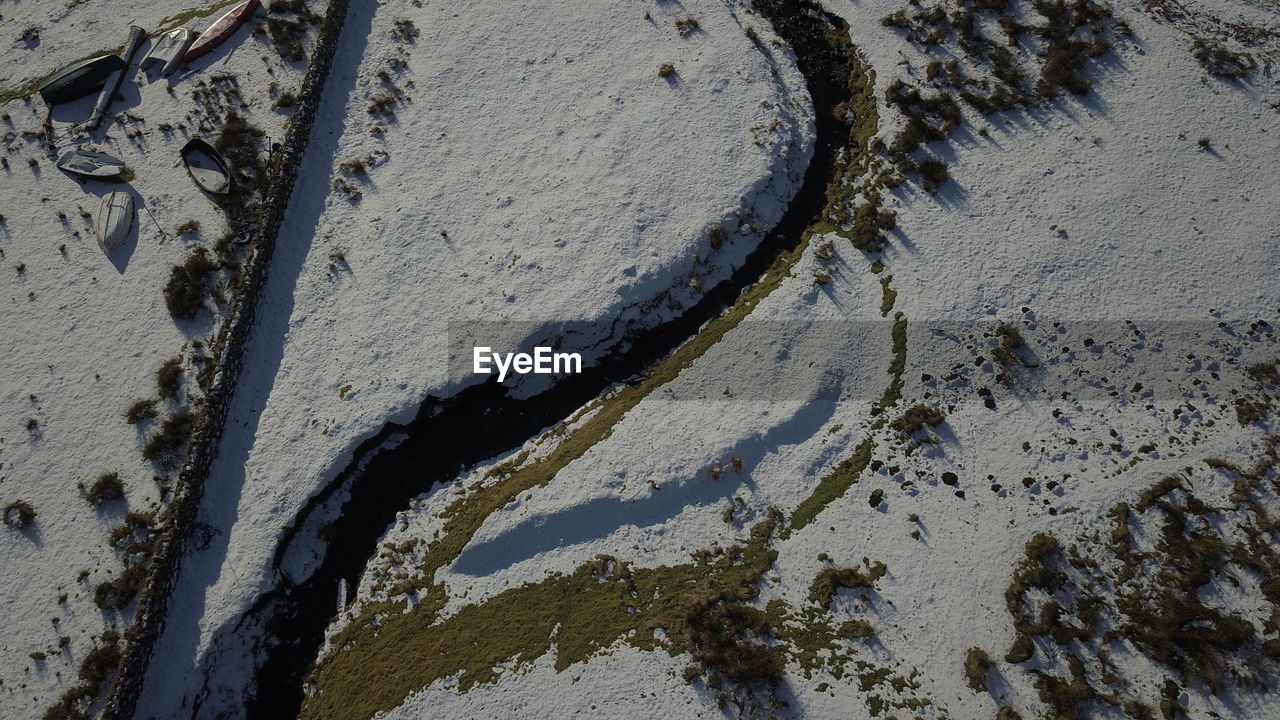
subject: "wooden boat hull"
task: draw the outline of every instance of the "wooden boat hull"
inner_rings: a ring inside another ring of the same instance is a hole
[[[162,67],[160,74],[163,78],[173,74],[181,64],[184,56],[196,38],[196,34],[192,29],[182,28],[165,34],[159,37],[140,66],[144,70],[157,65]]]
[[[186,51],[182,59],[182,63],[188,63],[208,53],[230,37],[250,18],[260,5],[260,0],[245,0],[224,14],[204,31]]]
[[[111,253],[120,247],[124,242],[132,225],[134,213],[134,202],[131,194],[124,191],[115,191],[103,196],[94,226],[99,246],[106,253]]]
[[[105,55],[86,60],[66,68],[47,80],[39,89],[40,94],[47,104],[54,105],[70,101],[94,93],[112,73],[124,69],[127,65],[118,55]]]
[[[205,191],[215,194],[225,194],[231,189],[231,173],[223,156],[207,142],[199,138],[193,138],[182,149],[181,154],[183,162],[194,182]]]
[[[63,154],[57,161],[57,167],[71,173],[92,178],[113,178],[119,176],[125,169],[124,162],[112,156],[100,152],[85,150],[74,150]]]

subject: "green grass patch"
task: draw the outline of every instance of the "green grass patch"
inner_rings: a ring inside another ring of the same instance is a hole
[[[718,635],[712,630],[718,623],[738,627],[728,619],[750,609],[741,603],[756,596],[755,585],[777,556],[768,546],[778,518],[772,517],[752,528],[752,537],[745,546],[695,554],[690,564],[633,570],[614,558],[600,557],[567,575],[559,575],[507,591],[435,623],[435,612],[391,612],[381,618],[377,629],[363,616],[338,638],[339,651],[320,662],[315,676],[320,692],[306,699],[300,717],[333,719],[366,718],[399,705],[411,693],[439,679],[457,675],[459,692],[497,679],[497,662],[526,666],[555,649],[557,670],[587,659],[621,640],[643,650],[704,655],[712,648],[721,651],[712,660],[710,672],[733,672],[738,652],[749,657],[772,654],[764,646]],[[666,630],[665,642],[654,636],[657,629]],[[749,619],[762,629],[760,615]],[[738,649],[746,643],[755,650]]]

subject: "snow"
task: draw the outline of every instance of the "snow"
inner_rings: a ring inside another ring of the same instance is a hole
[[[898,213],[898,230],[884,260],[900,310],[911,321],[902,409],[922,399],[950,410],[937,445],[906,456],[891,429],[878,430],[874,468],[811,524],[779,543],[779,558],[765,581],[759,607],[778,597],[800,606],[826,552],[835,568],[878,559],[890,568],[870,607],[838,599],[837,612],[871,619],[878,640],[859,657],[905,674],[918,669],[926,716],[992,717],[1000,703],[967,687],[961,670],[968,647],[1005,650],[1014,637],[1003,593],[1026,540],[1046,530],[1069,540],[1103,526],[1108,508],[1206,457],[1246,457],[1264,432],[1238,426],[1228,399],[1245,386],[1240,369],[1275,355],[1275,340],[1240,334],[1254,319],[1277,321],[1280,293],[1275,278],[1280,207],[1273,201],[1280,134],[1269,77],[1234,85],[1205,75],[1181,30],[1157,23],[1129,3],[1116,9],[1136,33],[1097,74],[1094,93],[1002,119],[979,120],[933,150],[948,162],[953,180],[933,195],[904,186],[887,203]],[[682,562],[693,549],[731,543],[740,532],[720,521],[720,511],[736,496],[752,508],[793,508],[867,432],[869,406],[886,380],[851,368],[888,365],[888,319],[877,322],[880,291],[859,253],[837,238],[841,262],[830,285],[813,285],[813,246],[780,288],[677,381],[705,391],[719,384],[759,390],[776,382],[771,363],[743,363],[744,347],[770,347],[759,318],[789,319],[800,328],[783,342],[796,366],[852,349],[852,363],[807,397],[706,399],[675,400],[655,392],[624,417],[609,435],[550,481],[491,515],[456,560],[433,576],[449,593],[444,616],[509,589],[578,567],[598,554],[616,555],[642,568]],[[553,675],[546,659],[461,694],[448,677],[420,690],[387,717],[486,715],[504,703],[563,697],[559,709],[628,694],[627,715],[715,713],[715,692],[653,676],[654,658],[623,644]],[[881,98],[909,47],[877,22],[898,3],[831,1],[827,6],[850,20],[853,38],[875,69]],[[788,716],[870,716],[847,679],[820,676],[787,682]],[[1039,358],[1042,376],[1022,391],[996,382],[986,340],[1002,320],[1016,323]],[[429,544],[456,489],[426,495],[387,533],[385,548],[415,537]],[[1267,717],[1265,696],[1241,691],[1228,704],[1200,690],[1182,696],[1192,710],[1241,717]],[[1010,671],[998,697],[1026,715],[1040,705],[1029,676]],[[338,630],[372,597],[389,560],[372,561],[354,603],[331,629]],[[818,320],[833,317],[859,327],[861,343],[843,345]],[[711,478],[705,469],[744,457],[744,473]],[[658,697],[638,697],[629,691],[632,676],[650,678]],[[1197,492],[1227,492],[1230,483],[1200,474]],[[674,678],[689,659],[656,653]],[[1145,687],[1159,677],[1149,663],[1132,671]],[[991,388],[999,408],[992,413],[974,391]],[[886,108],[880,133],[892,139],[896,117]],[[887,499],[873,511],[866,498],[878,488]],[[944,470],[959,475],[957,488],[939,482]],[[487,470],[479,467],[459,484],[467,488]],[[1201,136],[1211,138],[1213,153],[1197,148]],[[1108,450],[1116,430],[1125,450]]]
[[[579,321],[595,331],[583,345],[612,340],[615,318],[632,325],[653,323],[697,299],[687,280],[698,274],[708,287],[732,269],[780,216],[808,161],[813,132],[804,81],[785,53],[761,54],[746,36],[741,23],[753,22],[767,39],[765,24],[719,2],[688,3],[678,13],[698,15],[701,30],[685,38],[674,27],[676,7],[645,10],[623,1],[583,7],[530,2],[488,6],[353,6],[270,274],[249,354],[209,486],[221,489],[202,508],[201,520],[224,533],[188,558],[159,655],[176,661],[153,665],[144,693],[143,712],[162,716],[178,711],[208,682],[216,702],[236,703],[247,664],[235,662],[260,635],[233,626],[241,611],[275,580],[269,565],[278,533],[308,499],[350,461],[352,449],[388,421],[406,422],[426,395],[451,389],[443,353],[450,324],[466,321]],[[396,91],[404,93],[391,118],[370,114],[369,103]],[[704,230],[720,222],[730,231],[720,250],[711,249]],[[358,203],[330,185],[337,179],[359,190]],[[420,33],[410,42],[396,22],[408,19]],[[366,161],[366,177],[342,167],[357,159]],[[657,76],[664,61],[677,66],[671,79]],[[216,677],[204,678],[192,666],[213,665]]]
[[[815,237],[784,283],[678,378],[631,409],[607,436],[555,476],[489,516],[457,558],[430,578],[448,589],[442,616],[609,553],[642,568],[683,563],[697,549],[734,543],[771,506],[791,512],[868,436],[875,441],[871,465],[848,491],[783,540],[757,600],[801,607],[819,570],[881,560],[889,570],[866,600],[838,594],[832,617],[869,619],[877,636],[853,649],[858,659],[920,682],[906,696],[928,699],[922,717],[990,717],[1005,703],[1032,717],[1042,709],[1031,676],[1007,664],[994,695],[970,691],[961,668],[970,646],[1002,655],[1014,637],[1003,591],[1029,537],[1050,531],[1067,542],[1107,529],[1106,511],[1162,478],[1196,465],[1196,491],[1211,503],[1231,493],[1230,478],[1202,470],[1206,456],[1245,461],[1269,428],[1237,424],[1231,403],[1249,363],[1276,358],[1276,340],[1244,331],[1254,319],[1280,322],[1279,91],[1269,66],[1237,84],[1209,76],[1189,51],[1193,38],[1237,21],[1277,28],[1274,11],[1255,3],[1197,0],[1162,20],[1165,4],[1116,3],[1134,32],[1091,70],[1094,92],[1000,118],[971,116],[950,142],[930,144],[953,178],[932,195],[909,183],[885,196],[898,221],[880,275],[844,239]],[[139,717],[238,716],[264,630],[239,623],[247,607],[283,578],[271,564],[282,529],[386,422],[407,422],[426,395],[446,395],[479,378],[448,374],[447,349],[462,324],[505,334],[493,344],[552,338],[559,322],[579,321],[587,363],[619,338],[622,329],[674,316],[740,263],[796,192],[814,143],[811,103],[791,54],[775,43],[766,22],[734,3],[353,3],[273,264],[200,516],[212,539],[189,553],[145,687]],[[33,530],[0,532],[1,608],[14,625],[0,645],[0,717],[36,715],[62,690],[95,635],[115,621],[92,605],[92,587],[119,567],[105,536],[124,510],[94,510],[74,485],[118,469],[134,510],[160,502],[123,408],[154,393],[154,369],[217,322],[171,323],[160,290],[189,245],[171,230],[190,217],[216,238],[222,217],[169,158],[186,138],[154,129],[161,117],[182,118],[188,94],[145,83],[116,108],[147,116],[150,135],[103,145],[135,169],[136,228],[113,263],[101,254],[76,208],[94,209],[105,184],[72,185],[21,131],[39,131],[43,107],[10,99],[1,245],[4,298],[0,408],[0,502],[28,499],[40,514]],[[680,677],[690,659],[618,645],[557,673],[551,654],[461,693],[455,677],[433,681],[385,716],[620,715],[721,716],[714,692]],[[40,24],[40,45],[9,53],[0,89],[19,88],[137,24],[161,26],[161,10],[126,0],[71,5],[56,22],[33,2],[7,7],[0,25],[12,36]],[[923,73],[923,56],[878,20],[900,6],[899,0],[826,0],[876,72],[877,99],[897,76]],[[893,357],[891,323],[899,311],[909,322],[903,395],[888,419],[919,401],[946,409],[946,422],[914,450],[874,416]],[[855,677],[819,671],[785,685],[788,717],[871,716]],[[275,56],[265,40],[242,33],[242,48],[178,83],[181,90],[212,70],[238,72],[253,121],[279,134],[259,55]],[[386,533],[384,548],[436,537],[443,509],[512,452],[420,497]],[[1001,321],[1021,329],[1038,369],[1009,384],[997,381],[990,335]],[[1226,701],[1191,687],[1182,696],[1194,715],[1269,717],[1262,693],[1234,692]],[[386,593],[378,585],[393,560],[375,557],[330,634]],[[1216,589],[1213,601],[1256,617],[1265,611],[1251,584]],[[1150,695],[1160,670],[1136,659],[1125,671]],[[301,579],[316,558],[300,547],[282,571]],[[878,135],[891,140],[901,119],[884,105]],[[266,66],[284,87],[300,73],[272,59]],[[712,247],[707,230],[718,223],[730,231],[723,247]],[[883,314],[881,279],[889,278],[897,303]],[[548,436],[525,445],[538,458],[559,441]],[[1274,36],[1258,46],[1261,59],[1280,59]],[[833,264],[814,255],[827,238],[838,248]],[[699,28],[683,37],[674,22],[696,16]],[[772,52],[766,57],[745,34],[751,26]],[[63,124],[93,99],[54,115]]]
[[[285,87],[301,78],[301,68],[281,63],[267,39],[243,31],[230,41],[239,51],[221,51],[169,84],[134,73],[111,110],[144,118],[146,124],[106,125],[106,140],[89,146],[121,158],[136,175],[127,185],[76,180],[56,168],[39,142],[46,109],[39,96],[3,103],[6,168],[0,176],[0,197],[4,198],[0,245],[3,250],[0,401],[0,505],[24,499],[38,512],[35,526],[22,532],[0,530],[0,565],[6,569],[0,609],[10,629],[0,647],[0,717],[38,716],[76,679],[76,668],[96,637],[109,626],[123,632],[133,611],[103,612],[94,603],[94,586],[119,574],[120,562],[107,537],[128,510],[160,509],[160,486],[153,477],[173,474],[142,459],[143,435],[157,424],[126,425],[123,413],[136,400],[156,396],[155,371],[167,358],[194,353],[193,340],[207,341],[218,321],[207,314],[180,324],[171,320],[162,295],[172,266],[183,261],[195,244],[209,245],[227,227],[222,212],[191,182],[177,155],[193,130],[191,92],[214,72],[238,75],[244,100],[248,119],[279,138],[284,117],[270,110],[269,77]],[[5,92],[23,79],[46,75],[100,41],[108,24],[112,41],[125,39],[129,21],[155,28],[168,8],[127,2],[99,3],[71,6],[53,26],[62,42],[53,42],[54,30],[46,27],[39,47],[7,51]],[[107,256],[98,248],[91,223],[102,195],[117,189],[131,193],[138,211],[123,247]],[[87,117],[96,95],[56,107],[53,116],[59,153],[79,146],[71,124]],[[128,500],[94,509],[82,490],[107,472],[119,472]],[[48,4],[26,3],[5,8],[4,28],[45,21]],[[198,233],[179,236],[174,229],[190,219],[201,225]],[[42,662],[28,658],[33,651],[47,654]],[[59,647],[62,635],[71,638],[68,647]],[[197,395],[192,381],[184,392]]]

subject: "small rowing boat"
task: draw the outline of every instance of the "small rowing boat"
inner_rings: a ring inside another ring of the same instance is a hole
[[[95,92],[113,72],[123,70],[127,65],[118,55],[105,55],[77,63],[57,73],[42,84],[39,89],[40,94],[47,104],[54,105],[77,99]]]
[[[112,156],[99,152],[79,149],[66,152],[57,161],[56,166],[65,171],[86,177],[104,179],[117,177],[125,170],[124,162]]]
[[[145,70],[156,65],[163,66],[159,74],[163,77],[167,77],[173,74],[181,64],[184,56],[196,38],[196,34],[192,29],[182,28],[171,31],[157,38],[147,56],[142,62],[140,67]]]
[[[131,194],[124,191],[115,191],[103,196],[94,227],[99,245],[104,252],[109,254],[120,247],[127,236],[132,224],[134,212],[134,202]]]
[[[188,63],[208,53],[233,35],[252,15],[260,5],[260,0],[244,0],[223,15],[205,30],[186,51],[182,59],[182,63]]]
[[[226,194],[231,188],[231,176],[226,161],[216,149],[203,139],[193,137],[181,150],[182,160],[194,182],[200,187],[208,192],[216,194]]]

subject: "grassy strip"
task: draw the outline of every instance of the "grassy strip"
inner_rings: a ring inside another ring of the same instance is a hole
[[[783,537],[789,536],[791,531],[801,529],[811,523],[828,505],[842,496],[850,487],[856,483],[871,461],[876,444],[874,437],[876,432],[886,425],[887,418],[882,411],[900,401],[907,350],[907,319],[899,312],[892,329],[893,357],[889,369],[891,379],[875,409],[879,416],[868,428],[868,434],[858,446],[853,455],[840,463],[827,475],[820,480],[813,493],[802,502],[793,513]]]
[[[672,654],[698,651],[695,641],[700,623],[711,607],[755,597],[754,587],[777,556],[769,546],[776,517],[755,525],[746,546],[727,549],[718,554],[698,553],[691,564],[632,570],[624,563],[603,555],[568,575],[554,575],[545,580],[506,591],[480,604],[468,606],[435,625],[433,615],[416,611],[385,616],[379,629],[367,624],[345,640],[345,646],[320,665],[316,677],[320,691],[306,700],[300,717],[333,720],[368,717],[399,705],[409,694],[445,677],[457,676],[458,691],[464,692],[476,684],[493,682],[500,671],[494,666],[503,662],[525,667],[555,649],[557,671],[585,660],[620,640],[645,651],[663,649]],[[654,634],[657,629],[665,630],[665,641]]]

